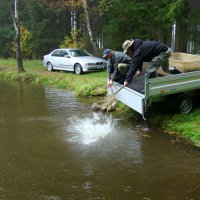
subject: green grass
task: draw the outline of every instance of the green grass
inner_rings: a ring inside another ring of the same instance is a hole
[[[26,71],[25,73],[17,73],[17,64],[15,59],[0,59],[0,78],[10,80],[17,80],[28,81],[34,84],[39,84],[45,86],[66,89],[68,88],[73,90],[78,96],[102,96],[106,94],[106,82],[107,72],[105,71],[94,73],[88,73],[81,75],[77,75],[71,72],[48,72],[46,68],[43,65],[41,60],[24,60],[23,64]],[[200,109],[196,109],[195,111],[188,115],[174,114],[164,113],[158,109],[154,114],[150,116],[150,122],[153,126],[161,128],[171,133],[173,133],[184,138],[188,141],[190,141],[196,146],[200,147]],[[118,103],[117,110],[116,114],[121,116],[130,120],[136,120],[138,114],[128,107],[121,103]]]
[[[153,116],[152,121],[151,121],[154,126],[160,127],[166,130],[171,133],[177,134],[182,137],[193,143],[196,146],[200,147],[200,108],[196,108],[193,112],[188,115],[178,114],[163,114],[159,112],[156,112]]]
[[[33,67],[41,67],[42,65],[42,60],[23,60],[23,64],[26,68]],[[0,65],[3,66],[15,66],[17,67],[16,59],[15,59],[9,58],[11,59],[0,59]]]

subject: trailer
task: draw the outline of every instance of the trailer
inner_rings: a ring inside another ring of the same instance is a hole
[[[154,102],[159,102],[163,101],[167,103],[167,105],[171,103],[173,105],[178,108],[181,113],[188,114],[191,112],[194,106],[194,100],[196,96],[200,94],[200,56],[193,55],[187,54],[187,62],[182,57],[186,56],[184,53],[179,53],[179,58],[176,53],[170,57],[170,75],[164,76],[159,76],[155,78],[150,78],[148,72],[145,72],[144,75],[134,78],[128,87],[124,87],[121,91],[116,94],[116,99],[117,99],[129,107],[136,111],[142,115],[144,119],[147,119],[147,116],[149,109]],[[112,88],[115,93],[117,91],[123,86],[118,83],[114,82]],[[189,65],[193,66],[195,61],[195,71],[191,70],[190,69]],[[190,70],[183,71],[186,67]]]

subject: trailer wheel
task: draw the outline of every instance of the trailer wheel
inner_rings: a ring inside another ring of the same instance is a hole
[[[191,97],[186,96],[182,98],[179,103],[179,111],[184,114],[188,114],[192,111],[194,104],[193,106],[193,101]]]

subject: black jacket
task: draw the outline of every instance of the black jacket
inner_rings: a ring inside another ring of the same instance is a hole
[[[124,63],[130,65],[131,63],[131,58],[127,55],[125,53],[116,51],[112,51],[112,57],[109,61],[108,68],[109,79],[111,79],[111,75],[113,72],[113,77],[114,77],[118,70],[118,68],[117,68],[119,63]]]
[[[130,67],[127,73],[125,81],[129,83],[131,82],[132,78],[137,70],[140,69],[138,70],[142,71],[142,68],[143,62],[150,62],[154,57],[158,55],[162,52],[164,52],[168,50],[168,46],[164,44],[157,41],[143,41],[139,39],[134,39],[134,43],[132,47],[133,49],[133,53]]]

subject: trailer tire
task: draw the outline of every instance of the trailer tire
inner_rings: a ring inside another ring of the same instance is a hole
[[[193,99],[191,97],[187,96],[183,97],[182,97],[179,102],[179,109],[180,113],[185,114],[189,114],[192,110],[194,106]]]

